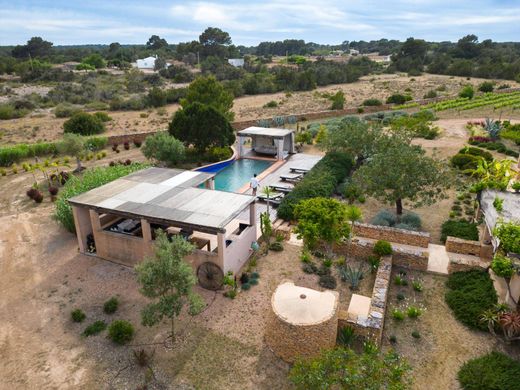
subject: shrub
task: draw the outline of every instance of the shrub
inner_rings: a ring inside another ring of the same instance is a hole
[[[40,142],[33,144],[19,144],[11,146],[0,147],[0,166],[8,167],[17,162],[25,158],[55,154],[57,153],[57,143],[46,143]]]
[[[108,142],[108,138],[106,137],[90,137],[85,140],[85,148],[91,151],[94,151],[101,150],[105,148]]]
[[[421,282],[419,281],[414,280],[413,282],[412,280],[412,286],[414,290],[415,291],[419,292],[423,291],[423,286]]]
[[[451,157],[450,162],[452,166],[461,170],[476,169],[478,165],[478,161],[480,160],[480,157],[472,155],[459,153]]]
[[[129,322],[124,320],[117,320],[112,322],[108,328],[108,334],[110,339],[117,344],[122,345],[130,341],[133,337],[134,333],[134,329],[133,325]]]
[[[479,91],[486,93],[488,93],[493,92],[494,88],[494,84],[492,82],[486,81],[479,85]]]
[[[251,286],[256,285],[259,283],[258,278],[253,278],[251,279],[250,279],[249,283]]]
[[[421,228],[421,220],[420,218],[417,214],[410,212],[404,214],[401,218],[401,223],[408,225],[418,230]]]
[[[98,320],[88,326],[84,329],[83,336],[87,337],[98,334],[99,333],[106,329],[107,326],[105,322],[101,320]]]
[[[163,162],[171,166],[176,165],[185,159],[185,147],[183,143],[172,136],[165,132],[159,132],[146,138],[144,144],[141,149],[144,156],[149,159],[152,159]]]
[[[382,226],[393,226],[396,224],[397,220],[396,216],[394,213],[387,210],[381,210],[381,211],[377,213],[371,221],[372,224]]]
[[[398,321],[403,321],[405,318],[405,313],[402,311],[398,309],[394,309],[393,311],[392,309],[392,318]]]
[[[102,122],[108,122],[113,120],[113,118],[109,116],[106,112],[96,112],[92,115]]]
[[[459,93],[459,97],[463,98],[472,99],[474,95],[474,88],[470,85],[466,85],[466,86],[462,88],[462,89]]]
[[[382,104],[381,100],[375,98],[371,98],[363,101],[362,105],[365,106],[381,106]]]
[[[491,263],[491,268],[496,275],[502,277],[507,278],[511,278],[515,270],[514,269],[512,260],[504,256],[496,254]]]
[[[38,191],[36,188],[32,187],[30,189],[26,191],[26,195],[31,199],[33,200]]]
[[[111,314],[115,313],[119,305],[119,300],[116,298],[118,297],[113,297],[104,303],[103,310],[106,314]]]
[[[518,379],[520,376],[520,362],[502,353],[494,351],[486,355],[468,361],[462,366],[457,375],[457,379],[464,390],[479,390],[483,389],[506,390],[516,390],[520,389],[520,385]]]
[[[263,106],[265,108],[273,108],[278,107],[278,103],[276,101],[272,100],[270,101]]]
[[[427,92],[423,97],[425,99],[429,99],[436,98],[438,94],[437,93],[435,90],[431,90]]]
[[[335,289],[337,285],[336,279],[333,276],[329,275],[321,275],[319,279],[319,285],[324,288],[329,289]]]
[[[344,326],[339,329],[339,331],[337,337],[337,344],[348,347],[352,345],[356,337],[354,328],[350,326]]]
[[[418,339],[422,338],[421,337],[421,335],[419,331],[415,330],[411,333],[411,334],[413,338]]]
[[[484,150],[474,147],[465,147],[458,151],[459,154],[463,154],[476,156],[484,158],[486,161],[490,162],[494,159],[493,158],[492,154]]]
[[[492,308],[497,302],[497,296],[491,279],[487,272],[479,270],[471,270],[464,272],[456,272],[448,276],[447,284],[448,290],[445,295],[445,299],[457,319],[467,326],[474,329],[487,330],[487,325],[480,320],[481,314],[485,311]]]
[[[294,220],[294,209],[299,202],[305,199],[317,197],[328,197],[333,193],[335,188],[350,172],[353,166],[353,160],[349,155],[342,153],[329,153],[324,157],[308,172],[300,183],[298,183],[292,191],[284,197],[278,208],[278,217],[287,220]]]
[[[411,96],[399,94],[394,94],[390,96],[389,96],[386,101],[387,104],[396,104],[401,105],[405,103],[407,101],[412,100]]]
[[[448,236],[450,236],[473,241],[478,241],[479,237],[477,224],[465,221],[446,220],[442,225],[441,230],[441,240],[444,244]]]
[[[51,186],[48,189],[49,193],[51,196],[55,196],[57,195],[59,191],[57,187]]]
[[[87,170],[80,178],[74,176],[70,176],[64,171],[64,175],[60,175],[61,180],[66,182],[55,203],[56,209],[53,217],[58,220],[65,228],[71,232],[75,232],[75,226],[71,208],[67,200],[72,197],[98,187],[121,177],[142,169],[147,168],[146,164],[135,163],[128,166],[116,165],[109,167],[99,167]]]
[[[391,255],[393,252],[391,244],[387,241],[383,240],[380,240],[375,243],[373,251],[376,255],[380,256],[384,256]]]
[[[312,261],[312,257],[308,250],[303,250],[301,254],[300,255],[300,260],[304,263],[310,263]]]
[[[54,110],[54,114],[56,118],[68,118],[74,115],[74,114],[82,112],[81,107],[78,106],[65,103],[61,103],[56,106]]]
[[[275,251],[280,252],[278,251],[283,251],[283,244],[280,242],[275,241],[277,242],[273,242],[269,245],[269,249]]]
[[[251,279],[258,279],[260,278],[260,274],[257,272],[252,272],[251,275]]]
[[[331,110],[342,110],[346,101],[343,91],[338,91],[338,92],[330,97],[331,102],[332,100]]]
[[[33,200],[37,203],[42,203],[43,199],[43,194],[39,191],[37,190],[33,197]]]
[[[402,293],[398,293],[396,296],[397,300],[400,301],[404,300],[405,299],[405,295]]]
[[[71,312],[71,317],[74,322],[80,323],[84,321],[86,317],[85,313],[80,309],[76,309]]]
[[[241,284],[241,289],[245,291],[250,290],[251,286],[252,285],[248,282],[244,283]]]
[[[411,318],[417,318],[422,315],[422,310],[419,308],[415,306],[409,306],[406,311],[408,317]]]
[[[63,124],[64,132],[67,133],[72,133],[82,135],[90,135],[102,133],[105,129],[104,124],[96,117],[87,113],[80,112],[75,114],[68,120]]]
[[[500,246],[505,252],[520,253],[520,225],[510,222],[508,223],[498,223],[495,228],[493,232],[496,237],[500,240]]]
[[[303,271],[308,274],[312,274],[317,273],[318,269],[318,268],[315,263],[311,262],[307,263],[303,263],[302,268]]]

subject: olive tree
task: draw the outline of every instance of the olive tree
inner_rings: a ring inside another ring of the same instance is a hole
[[[84,138],[79,135],[69,133],[64,135],[62,141],[58,143],[57,147],[60,154],[67,154],[72,156],[76,158],[76,162],[77,166],[74,172],[80,172],[83,168],[81,164],[81,157],[86,150]]]
[[[200,313],[205,304],[200,296],[194,292],[193,288],[197,282],[192,267],[183,259],[195,249],[193,245],[180,236],[174,236],[170,241],[165,232],[158,230],[155,242],[154,255],[146,259],[135,267],[138,282],[141,286],[140,291],[145,297],[155,300],[146,306],[141,313],[143,325],[148,326],[156,325],[165,317],[171,319],[171,336],[175,341],[174,320],[181,312],[185,304],[189,305],[189,314],[194,315]]]
[[[165,132],[159,132],[146,138],[141,150],[144,156],[148,159],[155,160],[164,163],[169,166],[174,166],[184,160],[185,154],[185,148],[182,142]]]
[[[404,139],[395,136],[391,136],[381,140],[377,151],[353,174],[353,182],[362,189],[363,193],[388,203],[395,205],[398,218],[403,212],[403,200],[409,201],[416,207],[433,204],[439,200],[446,198],[445,189],[450,188],[451,176],[448,165],[444,162],[428,156],[422,147],[411,145]]]

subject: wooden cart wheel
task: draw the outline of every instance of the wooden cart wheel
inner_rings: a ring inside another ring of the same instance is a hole
[[[224,274],[222,270],[219,266],[214,263],[210,262],[205,262],[198,267],[197,271],[197,275],[199,283],[203,288],[214,291],[219,289],[223,284]]]

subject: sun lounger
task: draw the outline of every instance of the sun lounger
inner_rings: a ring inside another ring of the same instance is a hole
[[[284,196],[280,196],[275,198],[270,197],[269,200],[269,204],[275,207],[281,204],[283,197]],[[256,198],[265,202],[267,201],[267,197],[265,196],[258,195]]]
[[[309,172],[309,169],[294,167],[290,167],[290,172],[298,174],[305,174]]]
[[[281,198],[286,194],[279,192],[277,193],[270,194],[269,199],[270,202],[278,199]],[[268,197],[264,194],[259,194],[258,196],[257,194],[257,199],[264,201],[267,201]]]
[[[280,175],[280,179],[283,181],[287,181],[291,182],[291,181],[295,182],[301,180],[303,176],[304,175],[300,173],[298,174],[294,173],[296,174],[288,174]]]
[[[292,191],[294,187],[290,186],[282,185],[270,185],[269,187],[275,191],[286,193],[288,193]]]

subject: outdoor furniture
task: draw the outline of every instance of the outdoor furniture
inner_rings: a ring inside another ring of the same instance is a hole
[[[290,172],[299,174],[303,174],[304,175],[309,172],[309,169],[294,167],[290,167]]]
[[[268,187],[272,189],[275,191],[286,193],[288,193],[292,191],[294,187],[290,186],[282,185],[271,185]]]
[[[280,175],[280,179],[283,181],[295,182],[299,181],[303,178],[303,174],[299,173],[299,174],[294,173],[296,174],[286,174]]]
[[[262,201],[266,201],[269,199],[270,203],[272,201],[278,200],[279,198],[283,198],[283,197],[285,194],[281,192],[276,193],[270,194],[270,196],[268,198],[266,195],[262,194],[257,195],[257,199],[261,200]]]

